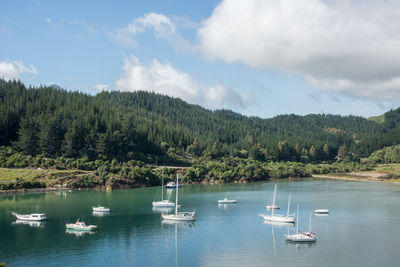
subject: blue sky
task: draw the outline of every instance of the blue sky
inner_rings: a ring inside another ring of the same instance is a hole
[[[400,4],[382,0],[355,1],[351,0],[326,1],[320,0],[273,0],[184,1],[40,1],[3,1],[0,13],[0,75],[6,79],[19,79],[28,85],[57,84],[65,88],[94,94],[102,90],[117,90],[124,91],[147,90],[179,97],[190,103],[198,104],[210,109],[227,108],[246,115],[266,118],[286,113],[305,114],[314,113],[353,114],[367,117],[381,114],[389,109],[400,107],[400,53],[398,46],[400,39]]]

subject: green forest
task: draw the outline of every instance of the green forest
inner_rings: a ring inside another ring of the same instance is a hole
[[[203,166],[191,169],[198,174],[189,174],[195,180],[206,172],[222,167],[210,167],[209,163],[235,165],[251,162],[251,164],[263,164],[262,172],[252,176],[256,177],[269,176],[266,166],[272,163],[292,162],[302,164],[322,164],[344,161],[358,163],[373,152],[386,147],[400,144],[400,109],[392,110],[384,114],[382,120],[367,119],[359,116],[344,116],[325,114],[312,114],[304,116],[289,114],[266,119],[244,116],[228,110],[210,110],[167,96],[143,91],[133,92],[104,91],[95,95],[61,89],[57,87],[27,87],[19,81],[0,80],[0,166],[10,168],[20,167],[53,166],[63,169],[72,167],[96,171],[96,178],[100,177],[101,171],[107,168],[102,165],[139,167],[145,173],[144,167],[150,165]],[[233,172],[228,180],[245,175]],[[147,173],[142,175],[152,180],[153,174]],[[299,171],[299,177],[309,173]]]

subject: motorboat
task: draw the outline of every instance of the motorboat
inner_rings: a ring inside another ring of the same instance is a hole
[[[316,209],[314,212],[314,213],[319,214],[329,214],[329,210],[327,209]]]
[[[173,189],[180,188],[182,185],[178,183],[176,185],[175,182],[168,182],[165,187],[169,189]]]
[[[102,206],[98,206],[96,207],[92,207],[93,212],[110,212],[110,208],[107,208]]]
[[[30,221],[42,221],[47,219],[47,216],[46,218],[45,213],[39,213],[25,214],[27,215],[20,214],[13,212],[12,211],[12,215],[17,216],[15,217],[19,220]]]
[[[165,208],[174,208],[176,204],[168,199],[164,199],[164,176],[162,173],[162,185],[161,199],[160,201],[156,201],[152,202],[152,206],[154,207]],[[172,182],[175,186],[176,187],[175,183]],[[169,188],[168,186],[167,188]]]
[[[271,199],[271,205],[266,205],[266,209],[268,210],[275,209],[280,209],[280,206],[273,204],[273,199]],[[277,186],[277,184],[275,184],[274,192],[273,194],[273,198],[275,198]]]
[[[161,215],[164,220],[183,221],[195,221],[195,211],[191,212],[178,212],[178,195],[179,191],[178,187],[179,183],[178,175],[177,174],[176,193],[176,199],[175,204],[176,202],[175,209],[175,213],[171,214],[163,214]]]
[[[226,197],[222,200],[218,200],[218,203],[221,204],[226,204],[237,203],[237,200],[233,200],[228,198],[228,193],[226,193]]]
[[[270,214],[266,213],[267,214],[261,214],[260,212],[259,216],[263,217],[265,221],[271,221],[285,223],[295,223],[295,216],[290,214],[290,196],[289,194],[288,206],[286,215],[276,214],[274,213],[274,209],[271,209],[271,213]],[[272,206],[276,206],[275,205],[276,189],[275,191],[274,189],[273,201]]]
[[[77,223],[66,224],[66,228],[71,230],[80,231],[91,231],[97,228],[97,226],[93,225],[86,225],[83,221],[82,223],[79,219],[75,222]]]
[[[301,232],[298,230],[298,226],[299,222],[298,217],[299,212],[298,211],[298,205],[297,208],[297,216],[296,233],[294,234],[288,234],[284,235],[287,241],[296,242],[316,242],[316,234],[312,232],[311,231],[311,214],[310,212],[309,225],[309,231],[307,232]]]

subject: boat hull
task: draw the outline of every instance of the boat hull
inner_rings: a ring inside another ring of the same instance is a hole
[[[286,223],[295,223],[295,218],[293,217],[280,216],[272,215],[260,214],[258,215],[262,217],[267,221],[277,222]]]
[[[98,207],[92,207],[93,212],[110,212],[110,208]]]
[[[42,214],[34,214],[26,215],[18,214],[13,212],[12,214],[15,215],[18,220],[25,221],[43,221],[47,219],[47,217]]]
[[[152,202],[152,206],[155,207],[169,208],[173,208],[175,207],[175,203],[174,202],[166,201],[155,201],[157,202]]]
[[[312,235],[299,234],[296,234],[292,235],[284,235],[287,241],[296,242],[316,242],[316,236]]]
[[[314,211],[314,213],[319,214],[329,214],[329,210],[325,209],[318,209]]]
[[[162,218],[165,220],[180,221],[195,221],[195,217],[194,212],[183,212],[185,213],[169,214],[162,214]]]
[[[76,226],[73,224],[66,224],[66,228],[69,230],[80,231],[92,231],[96,229],[98,227],[93,225],[83,226],[85,227]]]
[[[237,201],[235,200],[218,200],[218,203],[221,204],[230,204],[237,203]]]

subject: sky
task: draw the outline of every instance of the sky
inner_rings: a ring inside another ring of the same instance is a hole
[[[245,115],[268,118],[281,114],[296,114],[325,113],[346,115],[375,116],[400,106],[400,2],[387,0],[217,0],[187,1],[182,0],[148,1],[26,1],[2,1],[0,12],[0,77],[7,80],[16,79],[33,86],[57,84],[65,89],[95,94],[103,90],[131,91],[142,90],[155,92],[181,98],[189,103],[197,104],[209,109],[230,109]]]

